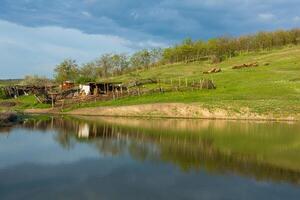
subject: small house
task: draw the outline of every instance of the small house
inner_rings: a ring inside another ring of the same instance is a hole
[[[75,83],[72,81],[64,81],[60,86],[62,90],[66,90],[71,89],[75,86]]]

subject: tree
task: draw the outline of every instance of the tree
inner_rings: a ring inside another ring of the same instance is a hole
[[[128,58],[126,55],[127,54],[115,54],[111,56],[111,60],[113,68],[113,74],[120,74],[125,70],[127,69],[129,65]]]
[[[130,59],[130,63],[131,67],[136,68],[148,68],[151,62],[151,58],[150,54],[148,50],[144,49],[144,50],[139,51],[133,54]]]
[[[43,76],[33,75],[34,76],[30,75],[25,76],[24,78],[20,83],[21,85],[38,86],[48,86],[52,84],[52,81],[49,79]]]
[[[149,51],[150,55],[150,61],[151,65],[154,65],[158,63],[162,60],[163,54],[163,49],[161,48],[153,48]]]
[[[89,62],[84,64],[83,64],[79,71],[80,77],[75,81],[79,83],[94,82],[98,77],[98,71],[95,63],[93,62]]]
[[[100,57],[100,58],[95,61],[96,65],[98,68],[102,68],[103,75],[104,77],[108,77],[111,73],[113,69],[112,56],[112,54],[105,54]]]
[[[79,76],[79,71],[78,66],[75,60],[70,59],[66,59],[58,65],[56,67],[54,71],[55,71],[55,79],[56,81],[61,83],[68,80],[71,81],[75,81]]]

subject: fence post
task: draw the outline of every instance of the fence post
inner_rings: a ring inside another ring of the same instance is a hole
[[[199,90],[201,88],[202,90],[202,83],[201,85],[202,82],[200,78],[199,83]]]
[[[52,110],[54,107],[54,95],[52,93],[51,98]]]
[[[62,100],[61,111],[63,111],[65,99]]]
[[[192,92],[194,89],[195,85],[195,81],[193,80]]]

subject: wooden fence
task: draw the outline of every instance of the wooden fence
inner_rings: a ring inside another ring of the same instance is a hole
[[[71,107],[77,104],[78,105],[85,103],[90,103],[100,101],[104,101],[115,100],[129,97],[155,94],[171,92],[175,92],[194,91],[206,89],[215,89],[216,87],[212,80],[202,79],[198,80],[194,79],[176,78],[178,79],[158,79],[153,83],[142,85],[131,87],[126,90],[117,90],[104,94],[93,95],[83,96],[75,96],[77,97],[63,99],[56,101],[54,107],[64,109]]]

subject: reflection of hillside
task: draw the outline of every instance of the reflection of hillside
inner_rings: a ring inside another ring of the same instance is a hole
[[[215,128],[222,129],[226,126],[226,121],[219,121],[216,125],[215,123],[214,125],[214,121],[208,120],[189,120],[167,119],[153,119],[149,120],[145,119],[129,118],[131,119],[125,118],[115,118],[109,117],[105,118],[101,117],[95,117],[91,118],[87,117],[80,117],[80,119],[96,122],[102,121],[103,122],[120,126],[120,125],[133,127],[137,128],[150,129],[171,130],[182,131],[186,131],[191,132],[191,130],[208,129],[213,123]]]
[[[260,126],[272,127],[274,124],[260,124],[254,126],[250,123],[238,124],[240,123],[227,124],[224,120],[220,126],[215,126],[213,121],[205,121],[192,124],[189,130],[188,120],[184,120],[177,124],[176,120],[162,120],[161,123],[157,120],[154,121],[150,120],[148,125],[145,120],[132,120],[118,118],[114,121],[105,118],[105,121],[98,119],[94,121],[73,119],[53,118],[46,120],[37,120],[27,121],[23,126],[31,129],[46,130],[54,129],[58,132],[54,138],[64,147],[69,149],[77,142],[86,142],[98,149],[101,154],[118,155],[128,153],[134,158],[141,161],[148,160],[171,163],[175,164],[185,171],[194,170],[205,169],[215,173],[220,173],[231,172],[264,180],[285,181],[298,184],[300,179],[300,169],[294,169],[268,163],[264,161],[259,153],[248,154],[231,151],[225,151],[219,148],[216,143],[216,139],[211,132],[224,129],[224,134],[234,132],[239,132],[242,134],[246,134],[252,131],[259,131]],[[172,134],[167,133],[170,128],[172,130]],[[275,133],[279,131],[275,128]]]

